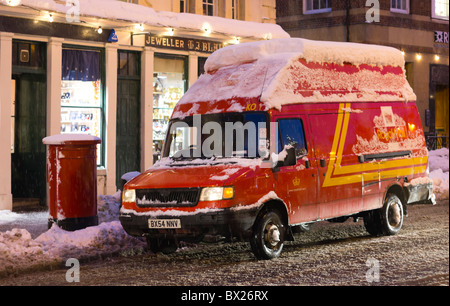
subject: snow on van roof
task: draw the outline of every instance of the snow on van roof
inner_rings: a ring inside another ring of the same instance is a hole
[[[205,64],[205,70],[209,72],[226,66],[239,64],[254,61],[266,56],[285,56],[295,58],[302,58],[309,62],[315,62],[319,63],[330,62],[339,64],[348,63],[355,65],[366,64],[380,66],[404,66],[404,58],[401,52],[397,49],[390,47],[357,43],[352,43],[321,41],[316,41],[299,38],[280,38],[271,40],[252,42],[235,45],[231,45],[216,51],[208,58]]]
[[[213,53],[205,63],[205,73],[195,82],[181,99],[178,105],[193,104],[191,110],[198,110],[197,102],[208,102],[241,98],[259,98],[269,108],[280,108],[284,105],[294,103],[336,102],[356,102],[360,101],[371,102],[404,100],[412,101],[417,99],[405,77],[403,54],[398,49],[384,46],[350,43],[315,41],[298,38],[282,38],[228,46]],[[174,116],[182,117],[191,114],[179,112],[179,107],[174,111]],[[354,68],[350,71],[344,68],[350,64]],[[212,110],[208,112],[220,112],[225,110]]]

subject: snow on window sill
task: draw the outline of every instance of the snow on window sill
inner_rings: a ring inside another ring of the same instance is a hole
[[[325,9],[320,9],[306,10],[306,8],[303,12],[304,15],[318,14],[321,13],[328,13],[332,11],[332,9],[330,8],[323,8]]]
[[[391,8],[390,11],[394,13],[407,14],[411,13],[410,12],[408,7],[408,9],[401,9]]]
[[[444,16],[434,15],[432,17],[433,20],[439,21],[437,20],[442,21],[447,21],[447,22],[449,21],[449,17],[448,16]]]

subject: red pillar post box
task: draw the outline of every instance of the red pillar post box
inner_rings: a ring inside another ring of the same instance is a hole
[[[47,202],[49,209],[49,229],[54,222],[61,228],[67,230],[72,231],[96,225],[98,224],[97,207],[97,165],[96,146],[101,142],[100,138],[94,136],[78,134],[65,134],[63,135],[55,135],[44,138],[43,142],[47,147]]]

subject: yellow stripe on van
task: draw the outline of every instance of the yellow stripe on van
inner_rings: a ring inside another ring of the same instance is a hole
[[[329,162],[325,178],[323,183],[323,187],[342,185],[366,181],[370,181],[409,175],[425,172],[428,159],[427,156],[416,157],[369,163],[361,163],[343,166],[341,164],[343,155],[343,151],[348,129],[350,113],[341,111],[344,106],[344,102],[339,105],[339,111]],[[352,104],[346,103],[344,108],[350,108]],[[380,176],[378,179],[378,170]],[[337,177],[332,177],[334,175]]]
[[[339,142],[339,138],[341,133],[341,128],[343,117],[343,113],[339,112],[333,141],[332,148],[330,154],[330,158],[328,167],[327,171],[323,185],[324,187],[328,186],[328,182],[332,181],[331,177],[333,170],[333,165],[335,161],[335,159],[337,148]],[[340,103],[342,104],[339,104],[339,110],[340,110],[344,107],[344,103]]]

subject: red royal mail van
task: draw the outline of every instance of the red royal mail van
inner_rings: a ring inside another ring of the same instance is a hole
[[[213,53],[205,64],[205,72],[175,106],[165,141],[162,159],[149,169],[124,185],[120,222],[130,235],[146,236],[151,250],[157,251],[184,239],[200,239],[206,234],[248,239],[256,258],[267,259],[278,257],[285,241],[293,239],[293,229],[322,220],[339,220],[362,217],[367,231],[373,235],[394,235],[401,229],[408,203],[433,202],[432,182],[428,177],[428,157],[420,117],[415,104],[415,96],[405,77],[404,60],[400,51],[388,47],[348,43],[322,42],[291,38],[248,43],[226,47]]]

